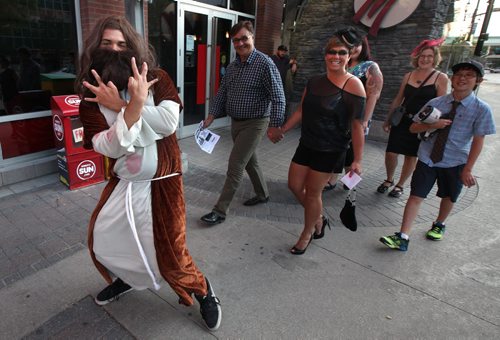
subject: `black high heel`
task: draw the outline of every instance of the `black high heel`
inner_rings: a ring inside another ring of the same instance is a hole
[[[301,255],[305,253],[308,247],[312,241],[313,239],[314,231],[311,235],[308,243],[304,249],[300,249],[295,246],[295,245],[290,249],[290,253],[294,255]],[[300,239],[299,240],[300,242]]]
[[[320,239],[324,237],[325,232],[325,228],[327,225],[330,230],[331,230],[330,224],[328,218],[327,218],[324,216],[322,216],[322,224],[321,231],[318,235],[315,231],[313,234],[313,238],[316,239]]]

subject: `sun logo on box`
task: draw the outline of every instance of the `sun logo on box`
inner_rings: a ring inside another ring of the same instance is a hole
[[[97,170],[96,167],[95,163],[89,160],[84,160],[77,165],[76,172],[77,176],[82,180],[87,180],[95,176]]]
[[[61,119],[58,115],[54,115],[53,118],[53,128],[55,136],[59,141],[63,141],[64,137],[64,129],[63,124]]]
[[[64,100],[67,105],[75,107],[78,107],[81,101],[80,97],[75,95],[69,95],[71,96],[67,96]]]

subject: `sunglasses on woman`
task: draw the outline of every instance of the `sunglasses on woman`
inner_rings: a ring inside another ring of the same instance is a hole
[[[326,53],[329,55],[336,56],[334,55],[344,56],[348,55],[349,52],[345,50],[338,50],[330,49],[332,50],[328,50]]]

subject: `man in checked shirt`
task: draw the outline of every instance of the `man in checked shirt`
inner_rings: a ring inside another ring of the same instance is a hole
[[[209,225],[214,225],[225,221],[227,211],[235,193],[240,184],[245,169],[248,173],[256,195],[242,204],[249,206],[265,203],[269,200],[269,193],[264,177],[257,160],[256,149],[265,133],[273,143],[280,141],[283,136],[280,127],[283,123],[285,108],[285,96],[279,72],[271,58],[256,49],[254,45],[254,30],[251,21],[242,21],[231,27],[230,36],[237,54],[236,58],[228,67],[217,94],[210,108],[209,115],[204,121],[203,128],[209,127],[214,119],[221,116],[225,113],[231,117],[231,133],[234,144],[229,157],[227,175],[225,183],[219,198],[211,212],[201,217],[202,221]]]

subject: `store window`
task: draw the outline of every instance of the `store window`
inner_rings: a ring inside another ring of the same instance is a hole
[[[54,141],[50,111],[50,96],[72,94],[78,54],[77,49],[78,40],[76,30],[74,0],[19,0],[17,1],[2,1],[0,13],[0,165],[6,164],[2,161],[24,155],[54,149]]]
[[[49,100],[51,95],[68,94],[73,93],[73,82],[75,78],[77,53],[77,38],[74,17],[74,0],[44,1],[20,0],[7,2],[0,12],[0,97],[0,116],[45,110],[49,109]]]
[[[254,15],[256,10],[256,1],[254,0],[253,1],[249,0],[231,0],[230,3],[230,9],[233,10]]]
[[[149,42],[154,48],[161,68],[165,70],[175,82],[177,78],[177,19],[176,15],[177,7],[177,2],[172,0],[156,0],[149,3],[148,10],[148,36]]]

